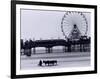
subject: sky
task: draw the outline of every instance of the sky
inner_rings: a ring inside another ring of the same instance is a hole
[[[33,39],[37,40],[41,39],[45,40],[46,39],[55,39],[59,38],[61,39],[65,39],[61,30],[61,22],[63,17],[66,12],[62,11],[52,11],[40,10],[36,10],[28,9],[30,10],[26,9],[21,9],[21,39],[27,40],[29,39]],[[88,30],[87,35],[90,35],[90,13],[84,13],[85,16],[88,22]],[[64,28],[65,31],[67,31],[66,34],[67,36],[70,28],[71,29],[73,27],[67,27],[69,28]],[[77,20],[79,24],[80,23],[79,20]],[[75,18],[74,20],[76,20]],[[81,28],[80,26],[79,28]],[[72,21],[72,18],[71,19]]]

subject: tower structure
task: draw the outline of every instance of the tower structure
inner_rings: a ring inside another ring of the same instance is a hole
[[[76,39],[76,41],[80,39],[81,35],[81,33],[76,24],[74,24],[72,29],[68,37],[71,41],[75,41]]]

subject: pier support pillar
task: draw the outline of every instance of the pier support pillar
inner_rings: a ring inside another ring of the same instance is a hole
[[[71,45],[68,45],[68,52],[71,52]]]
[[[63,48],[63,52],[67,52],[67,49],[65,45]]]
[[[33,49],[33,52],[35,55],[36,51],[35,46]]]
[[[52,53],[52,48],[50,47],[46,47],[46,53]]]

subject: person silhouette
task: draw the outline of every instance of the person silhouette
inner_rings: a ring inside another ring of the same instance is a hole
[[[40,59],[39,64],[39,66],[42,66],[42,61]]]

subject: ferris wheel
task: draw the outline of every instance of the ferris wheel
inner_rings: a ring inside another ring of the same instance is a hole
[[[81,36],[85,36],[87,34],[88,28],[88,23],[84,13],[83,12],[75,11],[67,11],[64,15],[61,22],[61,29],[63,33],[64,37],[65,35],[65,39],[66,39],[70,38],[70,34],[71,34],[73,29],[77,28],[79,33],[80,33]]]

